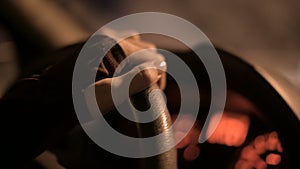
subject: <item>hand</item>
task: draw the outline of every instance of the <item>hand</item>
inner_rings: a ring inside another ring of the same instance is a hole
[[[132,95],[137,93],[156,83],[160,86],[161,89],[164,89],[166,84],[166,76],[164,71],[158,70],[154,68],[147,68],[146,70],[142,70],[142,68],[150,64],[156,63],[160,63],[164,62],[164,57],[157,52],[154,44],[141,40],[140,35],[135,35],[124,40],[119,43],[129,61],[127,63],[134,67],[124,74],[114,77],[114,80],[118,82],[115,84],[122,86],[122,84],[128,81],[129,77],[133,75],[137,75],[133,79],[130,86],[129,95]],[[115,106],[113,102],[111,91],[112,83],[113,78],[107,78],[102,80],[98,81],[93,85],[95,85],[96,99],[102,114],[104,114],[112,110]],[[131,57],[131,55],[147,48],[146,54],[141,56],[135,57]]]
[[[221,144],[229,146],[241,146],[244,142],[246,138],[250,124],[250,119],[248,115],[242,112],[257,112],[256,108],[247,99],[235,92],[229,91],[227,97],[226,108],[221,117],[221,113],[217,113],[210,119],[207,133],[211,132],[213,134],[208,137],[208,142],[214,144]],[[183,154],[184,160],[190,161],[195,159],[200,155],[200,150],[198,144],[198,140],[201,131],[200,127],[198,123],[194,124],[194,127],[188,132],[184,125],[187,123],[191,123],[193,118],[187,115],[180,120],[177,126],[174,126],[174,133],[175,141],[182,137],[181,136],[186,134],[183,140],[175,146],[180,149],[185,149]],[[176,116],[173,116],[173,121],[175,120]],[[220,121],[218,122],[219,117]],[[215,124],[216,128],[214,129]]]
[[[200,149],[198,145],[198,139],[200,135],[200,127],[198,123],[196,122],[189,132],[187,128],[186,127],[186,123],[192,123],[192,116],[190,115],[183,115],[183,118],[181,119],[177,119],[179,120],[177,124],[178,125],[174,125],[174,138],[177,143],[181,137],[185,135],[185,136],[176,146],[176,148],[180,149],[184,149],[183,156],[184,159],[188,161],[190,161],[194,160],[198,157],[200,153]],[[174,122],[177,116],[177,115],[173,115],[172,118]]]
[[[213,134],[208,137],[208,143],[219,144],[223,144],[223,145],[239,147],[243,144],[247,136],[250,125],[250,118],[249,114],[254,114],[260,116],[260,112],[252,102],[242,95],[234,91],[230,90],[227,93],[226,103],[225,110],[223,114],[219,113],[214,114],[210,120],[206,136],[209,132]],[[215,129],[214,128],[215,125],[217,125]],[[220,119],[220,121],[217,120]]]
[[[212,132],[212,135],[208,138],[208,142],[214,144],[221,144],[229,146],[233,146],[237,147],[242,145],[244,142],[248,133],[248,131],[250,124],[250,119],[248,115],[225,111],[222,115],[221,113],[214,114],[209,123],[208,129],[208,133]],[[216,125],[215,131],[211,131],[213,130],[215,125]],[[217,120],[220,118],[220,121]]]
[[[243,149],[237,162],[235,166],[235,169],[253,169],[251,168],[260,169],[266,169],[267,165],[271,165],[275,166],[279,164],[281,161],[281,155],[278,153],[282,153],[283,151],[280,140],[279,140],[277,132],[274,131],[269,133],[262,135],[257,136],[254,141],[245,147]],[[265,154],[267,158],[263,159],[262,160],[261,155]],[[268,153],[270,152],[279,152],[277,153]]]
[[[216,128],[213,133],[208,139],[209,143],[217,144],[221,144],[229,146],[239,146],[243,144],[247,135],[250,121],[249,117],[246,115],[235,113],[225,111],[222,116],[219,123],[218,123]],[[201,131],[200,126],[197,121],[189,132],[185,124],[193,122],[191,115],[184,115],[182,119],[179,119],[177,125],[174,125],[174,136],[176,143],[182,136],[186,135],[175,147],[179,149],[184,149],[183,156],[184,160],[190,161],[194,160],[198,157],[200,153],[200,149],[198,145],[198,141]],[[208,130],[211,130],[212,126],[216,124],[216,117],[222,114],[218,113],[213,116],[209,123]],[[175,114],[171,119],[175,120],[177,116]]]

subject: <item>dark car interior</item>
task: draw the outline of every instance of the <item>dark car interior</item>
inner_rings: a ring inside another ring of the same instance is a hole
[[[186,161],[183,157],[184,149],[177,149],[177,164],[179,169],[208,168],[231,169],[235,168],[243,149],[254,142],[257,136],[276,131],[283,148],[283,152],[273,151],[268,151],[260,155],[261,159],[266,159],[269,153],[280,154],[281,159],[280,163],[275,165],[268,165],[267,168],[278,169],[288,168],[295,169],[300,168],[298,153],[300,149],[300,133],[299,112],[295,112],[295,107],[291,107],[284,97],[256,67],[255,62],[260,62],[260,58],[245,59],[241,53],[229,49],[216,42],[215,47],[224,67],[228,93],[237,93],[254,107],[255,111],[240,112],[250,118],[250,124],[244,143],[238,147],[206,142],[197,144],[200,148],[200,155],[192,161]],[[55,62],[66,55],[73,54],[72,50],[77,50],[79,44],[83,44],[91,34],[91,29],[85,29],[95,22],[95,18],[85,22],[86,18],[79,16],[84,10],[78,7],[78,13],[74,10],[80,2],[76,2],[71,6],[66,0],[56,3],[45,1],[25,3],[18,3],[14,0],[0,3],[0,33],[1,42],[13,42],[13,49],[5,48],[1,57],[5,58],[5,54],[14,51],[16,58],[10,59],[13,63],[2,61],[0,55],[0,70],[9,71],[7,75],[16,74],[12,76],[2,76],[7,83],[3,85],[3,94],[15,80],[35,74],[39,74],[49,63]],[[46,168],[50,169],[107,168],[141,168],[140,164],[144,159],[138,159],[122,157],[108,152],[94,143],[78,124],[65,136],[30,163],[26,168],[31,169],[41,169]],[[210,103],[211,95],[211,86],[209,76],[202,62],[191,49],[183,48],[173,45],[170,50],[186,63],[192,71],[197,81],[201,102],[197,119],[201,127],[207,119],[207,114],[210,106],[218,106],[218,103]],[[167,106],[171,116],[177,114],[180,108],[180,93],[178,85],[172,75],[167,75],[167,87],[164,91],[167,99]],[[131,136],[139,135],[135,123],[129,121],[120,115],[117,111],[113,111],[104,117],[112,127],[124,134]],[[102,2],[101,10],[108,15],[110,6],[122,9],[122,1],[103,1],[97,2],[92,0],[84,5],[97,5]],[[44,23],[38,21],[36,14],[40,12],[46,20],[48,15],[61,16],[61,20],[49,19],[48,27],[43,27]],[[228,94],[225,110],[229,110],[233,107],[238,107],[239,102],[232,101]],[[151,36],[145,35],[145,39],[151,40],[159,47],[169,49],[155,38],[151,39]],[[144,166],[144,168],[152,168],[158,160],[154,157],[149,161],[153,162],[153,166]],[[117,17],[112,14],[101,22]],[[206,45],[200,45],[196,48],[205,50]],[[166,40],[163,36],[166,43],[172,42],[171,38]],[[7,65],[15,67],[6,69]],[[69,16],[77,16],[76,20]],[[167,56],[168,53],[161,53]],[[46,9],[41,11],[36,9]],[[300,91],[295,89],[295,93]],[[90,7],[91,11],[95,10]],[[29,12],[33,10],[37,12]]]

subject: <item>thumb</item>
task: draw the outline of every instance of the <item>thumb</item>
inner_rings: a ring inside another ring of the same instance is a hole
[[[144,69],[140,67],[136,67],[130,71],[125,74],[124,75],[112,78],[107,78],[96,82],[83,91],[86,98],[87,104],[89,105],[90,98],[88,97],[94,96],[90,93],[95,91],[96,100],[100,110],[102,114],[106,114],[106,113],[111,111],[118,105],[122,103],[132,95],[144,90],[153,84],[157,83],[160,80],[161,76],[158,71],[154,68],[150,68]],[[92,90],[94,86],[94,90]],[[114,94],[111,93],[114,92]],[[93,106],[88,106],[91,107]]]
[[[142,91],[154,84],[158,82],[161,78],[162,77],[161,72],[154,67],[150,67],[148,63],[147,66],[143,65],[139,65],[139,66],[134,68],[128,72],[120,76],[112,78],[112,89],[116,90],[120,95],[121,98],[129,93],[130,96],[137,93]]]

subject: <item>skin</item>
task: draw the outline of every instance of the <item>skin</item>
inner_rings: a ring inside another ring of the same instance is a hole
[[[259,156],[269,151],[276,151],[280,153],[283,152],[283,149],[279,139],[276,131],[274,131],[269,133],[262,135],[257,136],[250,144],[243,148],[242,152],[236,165],[235,164],[235,169],[243,169],[243,166],[247,165],[253,168],[260,169],[266,169],[268,164],[269,165],[278,165],[281,161],[281,157],[279,154],[271,153],[267,154],[266,158],[264,159],[263,159]]]
[[[237,147],[241,146],[245,141],[248,131],[250,123],[250,119],[247,113],[239,113],[242,112],[249,112],[258,113],[258,111],[252,103],[242,96],[232,91],[229,91],[225,110],[222,115],[218,112],[211,118],[208,131],[213,125],[217,125],[216,129],[212,133],[212,135],[208,138],[208,142],[212,144],[219,144]],[[269,133],[257,136],[251,143],[243,148],[238,160],[235,165],[235,169],[266,169],[268,165],[278,165],[281,161],[281,155],[272,153],[267,154],[265,160],[259,156],[270,151],[284,152],[277,133],[274,131]],[[190,131],[186,131],[184,128],[184,123],[188,123],[192,121],[192,117],[186,115],[181,119],[177,126],[174,126],[174,134],[175,140],[186,134],[186,136],[175,146],[179,149],[184,149],[183,158],[187,161],[195,160],[200,155],[200,149],[198,145],[198,140],[201,130],[200,125],[196,123]],[[216,119],[221,116],[221,121],[217,124]],[[176,115],[173,118],[175,121]]]
[[[184,115],[183,118],[179,119],[179,121],[176,126],[175,124],[173,127],[174,127],[174,137],[176,142],[178,142],[178,145],[177,143],[176,148],[180,149],[184,149],[183,156],[185,160],[190,161],[194,160],[198,157],[200,153],[200,149],[198,146],[198,140],[200,133],[200,127],[198,123],[194,124],[194,125],[190,131],[187,131],[186,127],[185,129],[185,123],[188,123],[192,121],[192,116],[190,115]],[[173,121],[175,120],[177,116],[175,115],[172,117]],[[181,141],[179,140],[185,135],[186,135]]]
[[[132,81],[130,86],[129,95],[135,94],[143,90],[156,83],[157,83],[162,90],[165,88],[166,82],[166,77],[165,73],[159,70],[153,68],[149,68],[137,73],[136,69],[123,75],[114,78],[118,83],[121,87],[131,74],[136,74]],[[124,52],[127,57],[141,50],[150,49],[153,57],[151,58],[146,58],[149,60],[142,60],[142,62],[147,62],[160,61],[164,59],[157,53],[154,44],[147,42],[142,40],[139,35],[135,35],[128,38],[120,42],[119,43]],[[111,92],[112,82],[113,78],[107,78],[102,80],[98,81],[93,84],[95,88],[96,98],[97,102],[102,114],[105,114],[113,109],[115,105],[114,104],[112,98]],[[105,96],[105,99],[102,97]],[[135,65],[138,66],[140,65]]]
[[[210,120],[209,130],[215,125],[217,125],[216,129],[212,131],[212,135],[208,138],[208,142],[214,144],[220,144],[237,147],[243,144],[247,135],[250,123],[250,120],[247,114],[248,113],[260,114],[256,107],[247,99],[235,92],[229,91],[226,103],[226,107],[219,123],[217,123],[217,119],[220,114],[216,113]],[[267,168],[267,165],[278,165],[281,160],[281,156],[277,154],[271,153],[266,156],[266,159],[261,159],[260,155],[271,150],[281,152],[283,151],[280,141],[276,132],[273,132],[257,136],[253,142],[243,148],[240,157],[235,166],[235,169],[245,169],[249,168],[263,169]],[[179,142],[176,147],[184,150],[183,156],[185,160],[190,161],[194,160],[200,155],[200,149],[198,145],[198,140],[201,130],[200,125],[196,123],[190,131],[185,131],[184,124],[192,120],[187,114],[174,128],[174,133],[175,141],[181,137],[179,136],[186,135],[184,139]],[[160,86],[161,89],[164,89],[166,84],[166,74],[163,72],[153,68],[150,68],[137,73],[132,81],[129,92],[130,95],[137,93],[156,83]],[[97,102],[102,113],[104,114],[112,110],[114,106],[110,90],[112,86],[112,78],[107,78],[94,83],[97,101]],[[154,56],[149,60],[153,61],[162,59],[156,54],[155,45],[151,43],[143,41],[139,35],[135,35],[118,43],[123,49],[126,56],[130,56],[134,53],[144,49],[150,49]],[[119,85],[122,85],[129,75],[136,72],[129,72],[116,78],[118,78]],[[101,99],[104,95],[107,99]],[[177,116],[172,116],[174,120]]]
[[[208,138],[208,142],[214,144],[214,143],[227,145],[228,146],[233,146],[237,147],[242,145],[245,141],[250,123],[250,118],[246,115],[240,114],[232,112],[224,112],[222,115],[221,119],[218,124],[215,123],[217,123],[217,119],[216,118],[222,114],[217,114],[213,116],[211,120],[208,129],[210,131],[213,125],[217,125],[217,126],[217,127],[210,137]]]

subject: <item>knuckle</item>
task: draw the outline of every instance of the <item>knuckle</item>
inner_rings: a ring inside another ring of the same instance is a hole
[[[150,84],[156,80],[157,76],[157,74],[155,70],[153,69],[146,69],[142,71],[139,73],[139,74],[141,78],[145,83]]]

